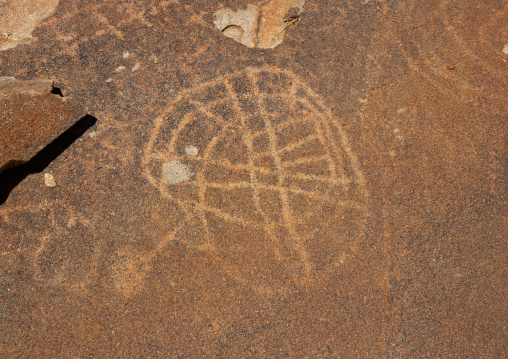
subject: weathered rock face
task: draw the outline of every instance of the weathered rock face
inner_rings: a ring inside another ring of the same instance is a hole
[[[241,9],[234,11],[229,9],[219,10],[214,14],[216,18],[214,22],[216,26],[225,36],[229,37],[242,44],[252,48],[255,47],[263,49],[268,49],[276,47],[282,43],[286,31],[294,26],[303,10],[305,0],[272,0],[265,1],[256,6],[251,4],[247,5],[246,9]]]
[[[19,81],[12,77],[0,77],[0,172],[10,167],[26,162],[44,147],[86,114],[86,110],[83,106],[79,105],[68,99],[52,93],[53,87],[53,81],[47,80]]]
[[[55,78],[65,84],[65,95],[85,102],[98,123],[50,164],[45,172],[27,176],[0,207],[0,351],[5,358],[218,358],[439,358],[507,358],[506,336],[507,234],[506,116],[508,105],[506,1],[374,1],[308,0],[297,24],[284,34],[284,41],[272,49],[250,48],[223,36],[214,23],[217,10],[245,10],[252,0],[209,1],[85,0],[60,2],[56,12],[32,31],[38,41],[0,53],[1,74],[23,79]],[[299,14],[288,10],[287,20]]]
[[[0,51],[6,50],[14,47],[21,43],[25,43],[30,41],[31,33],[40,22],[52,14],[55,10],[60,0],[0,0]]]

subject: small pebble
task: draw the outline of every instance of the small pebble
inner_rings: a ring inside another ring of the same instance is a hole
[[[56,182],[54,177],[53,175],[49,173],[45,173],[44,176],[44,181],[46,186],[52,188],[56,186]]]

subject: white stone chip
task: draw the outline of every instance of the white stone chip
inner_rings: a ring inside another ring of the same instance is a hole
[[[52,188],[56,186],[57,185],[55,179],[53,175],[49,173],[45,173],[44,176],[44,181],[46,186]]]

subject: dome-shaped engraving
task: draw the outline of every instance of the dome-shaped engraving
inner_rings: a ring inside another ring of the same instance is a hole
[[[343,131],[318,96],[292,73],[273,68],[248,69],[199,86],[181,95],[162,117],[157,118],[150,141],[144,151],[143,164],[146,178],[168,200],[185,213],[179,226],[162,241],[158,249],[162,249],[174,240],[206,252],[215,257],[223,270],[240,281],[261,289],[271,288],[287,284],[308,282],[335,269],[345,261],[363,235],[367,214],[366,191],[363,179]]]

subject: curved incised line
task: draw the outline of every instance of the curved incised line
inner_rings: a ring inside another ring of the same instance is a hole
[[[329,201],[330,208],[350,208],[362,215],[367,213],[366,204],[352,199],[329,199],[331,192],[354,181],[358,183],[358,189],[353,193],[368,196],[363,177],[340,124],[335,121],[331,112],[313,90],[289,71],[268,67],[248,68],[200,85],[181,93],[174,101],[175,105],[168,108],[164,116],[157,118],[148,144],[143,152],[142,163],[145,175],[150,183],[159,189],[163,196],[172,199],[184,213],[181,223],[164,237],[157,247],[156,252],[163,250],[192,218],[201,221],[206,236],[200,249],[207,251],[227,275],[253,288],[257,286],[243,274],[224,263],[224,254],[216,250],[216,244],[207,220],[212,215],[223,221],[262,230],[272,242],[273,254],[278,261],[289,259],[285,252],[281,253],[281,237],[276,234],[275,222],[270,220],[262,199],[265,191],[277,192],[282,205],[281,216],[279,220],[288,232],[289,242],[296,259],[302,267],[304,281],[313,277],[313,266],[304,243],[318,233],[322,225],[308,227],[308,233],[298,233],[297,225],[306,223],[313,218],[309,213],[296,213],[291,206],[292,196],[299,195],[312,198],[312,205],[321,206]],[[170,186],[162,180],[157,181],[148,166],[151,161],[165,161],[164,154],[174,159],[194,161],[200,168],[192,179],[184,183],[191,186],[191,192],[197,191],[197,198],[189,200],[174,198]],[[191,159],[175,152],[180,134],[185,133],[187,125],[194,120],[197,113],[223,127],[204,147],[203,152]],[[251,189],[257,214],[252,219],[212,207],[206,201],[207,188],[219,188],[226,191],[242,188]],[[247,163],[232,163],[230,159],[215,156],[219,142],[226,139],[232,126],[248,152]],[[191,112],[183,115],[173,132],[170,143],[162,146],[156,141],[161,135],[165,119],[181,101],[195,107]],[[262,121],[264,129],[250,131],[248,121],[252,111],[241,104],[239,95],[235,92],[233,82],[236,75],[252,89],[244,95],[253,105]],[[286,75],[292,82],[277,94],[271,95],[261,93],[257,79],[264,74]],[[263,100],[271,97],[281,100],[281,104],[288,107],[288,111],[303,111],[297,116],[276,121],[269,108],[264,108]],[[299,140],[288,138],[289,143],[279,147],[278,133],[283,133],[290,126],[297,128],[304,125],[310,135]],[[193,98],[212,86],[221,84],[221,99],[203,102]],[[292,149],[310,145],[317,151],[302,152],[308,154],[301,158],[293,159],[286,155]],[[234,112],[236,117],[226,121],[212,107],[221,106]],[[208,180],[205,176],[210,165],[216,173],[224,172],[226,176]],[[346,175],[342,163],[352,166],[353,177]],[[240,180],[232,182],[226,179],[228,172]],[[306,165],[317,169],[306,174],[304,169]],[[259,153],[253,151],[257,138],[261,146],[255,146]],[[327,175],[321,175],[320,168],[324,170]],[[333,216],[328,219],[333,220],[341,217]],[[222,96],[226,88],[226,99]],[[258,136],[267,136],[266,140]],[[298,170],[302,164],[302,173]],[[268,148],[263,145],[265,140]],[[263,290],[262,284],[258,289]]]

